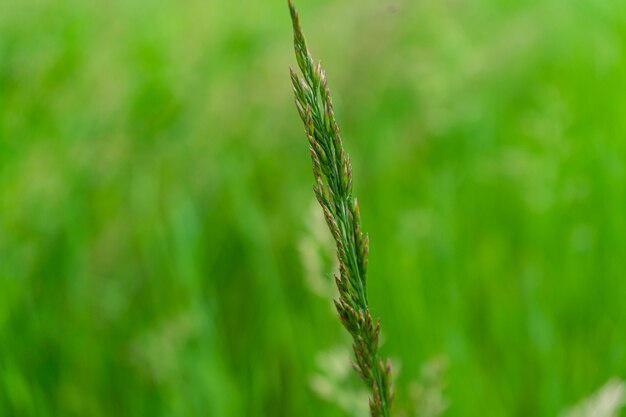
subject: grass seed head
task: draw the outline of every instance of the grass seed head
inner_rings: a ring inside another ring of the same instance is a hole
[[[315,181],[314,193],[323,211],[325,220],[335,241],[340,274],[334,278],[340,295],[334,302],[340,321],[353,338],[354,366],[357,373],[371,389],[370,410],[373,417],[389,417],[392,399],[391,371],[389,361],[385,366],[378,352],[380,321],[376,319],[376,326],[369,308],[366,291],[366,278],[369,238],[362,233],[360,209],[357,200],[353,196],[353,174],[349,156],[345,151],[334,112],[326,74],[320,63],[314,61],[307,47],[298,15],[293,3],[289,0],[289,5],[294,34],[294,49],[301,77],[290,67],[290,74],[297,110],[304,124],[312,162]]]

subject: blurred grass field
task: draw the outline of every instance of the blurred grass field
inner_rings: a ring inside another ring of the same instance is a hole
[[[292,99],[287,67],[295,63],[286,1],[240,2],[225,0],[152,1],[0,0],[0,416],[345,416],[347,411],[319,396],[310,380],[319,370],[319,354],[349,343],[326,298],[312,292],[298,245],[311,234],[312,177],[306,143]],[[354,167],[355,188],[371,240],[369,291],[374,313],[382,318],[385,340],[383,353],[397,360],[397,410],[409,409],[409,387],[432,357],[446,358],[446,416],[555,416],[614,376],[626,378],[626,3],[619,0],[470,1],[456,0],[301,0],[297,2],[310,46],[327,70],[337,114]]]

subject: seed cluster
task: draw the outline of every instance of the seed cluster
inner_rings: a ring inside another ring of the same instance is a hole
[[[372,417],[389,417],[393,395],[390,360],[383,362],[378,353],[380,320],[374,321],[369,311],[366,288],[366,280],[369,246],[369,237],[362,232],[359,206],[357,200],[352,195],[352,169],[349,156],[345,153],[335,118],[326,76],[319,62],[316,64],[307,48],[296,9],[289,0],[294,36],[295,55],[303,77],[299,77],[290,67],[296,106],[304,124],[313,166],[314,181],[314,193],[323,210],[326,222],[335,241],[339,263],[339,273],[335,278],[340,298],[334,301],[340,320],[352,337],[355,360],[352,364],[359,375],[371,389],[370,409]]]

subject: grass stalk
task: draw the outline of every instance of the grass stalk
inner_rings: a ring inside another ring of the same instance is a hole
[[[379,353],[380,319],[374,320],[370,312],[367,296],[367,273],[369,246],[369,237],[362,232],[359,206],[357,199],[353,197],[352,172],[349,155],[345,152],[336,121],[326,75],[319,62],[314,61],[308,48],[302,31],[298,14],[293,3],[289,0],[294,36],[295,55],[301,75],[290,69],[296,106],[303,122],[312,160],[315,183],[313,188],[316,197],[323,211],[326,222],[335,241],[339,263],[339,274],[334,277],[339,291],[339,298],[334,301],[340,320],[352,337],[354,356],[353,367],[361,378],[371,389],[370,410],[372,417],[389,417],[394,394],[392,383],[390,360],[383,361]]]

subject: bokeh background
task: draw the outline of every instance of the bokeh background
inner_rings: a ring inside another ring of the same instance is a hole
[[[0,416],[359,416],[362,386],[346,368],[348,339],[330,307],[332,258],[312,200],[310,160],[302,127],[293,104],[287,67],[294,62],[287,1],[173,0],[0,0]],[[350,150],[365,229],[371,234],[370,303],[383,322],[384,354],[393,358],[397,374],[397,412],[404,416],[437,415],[419,403],[445,404],[445,416],[555,416],[614,377],[626,377],[626,3],[620,0],[315,0],[297,1],[310,47],[326,68],[346,146]]]

